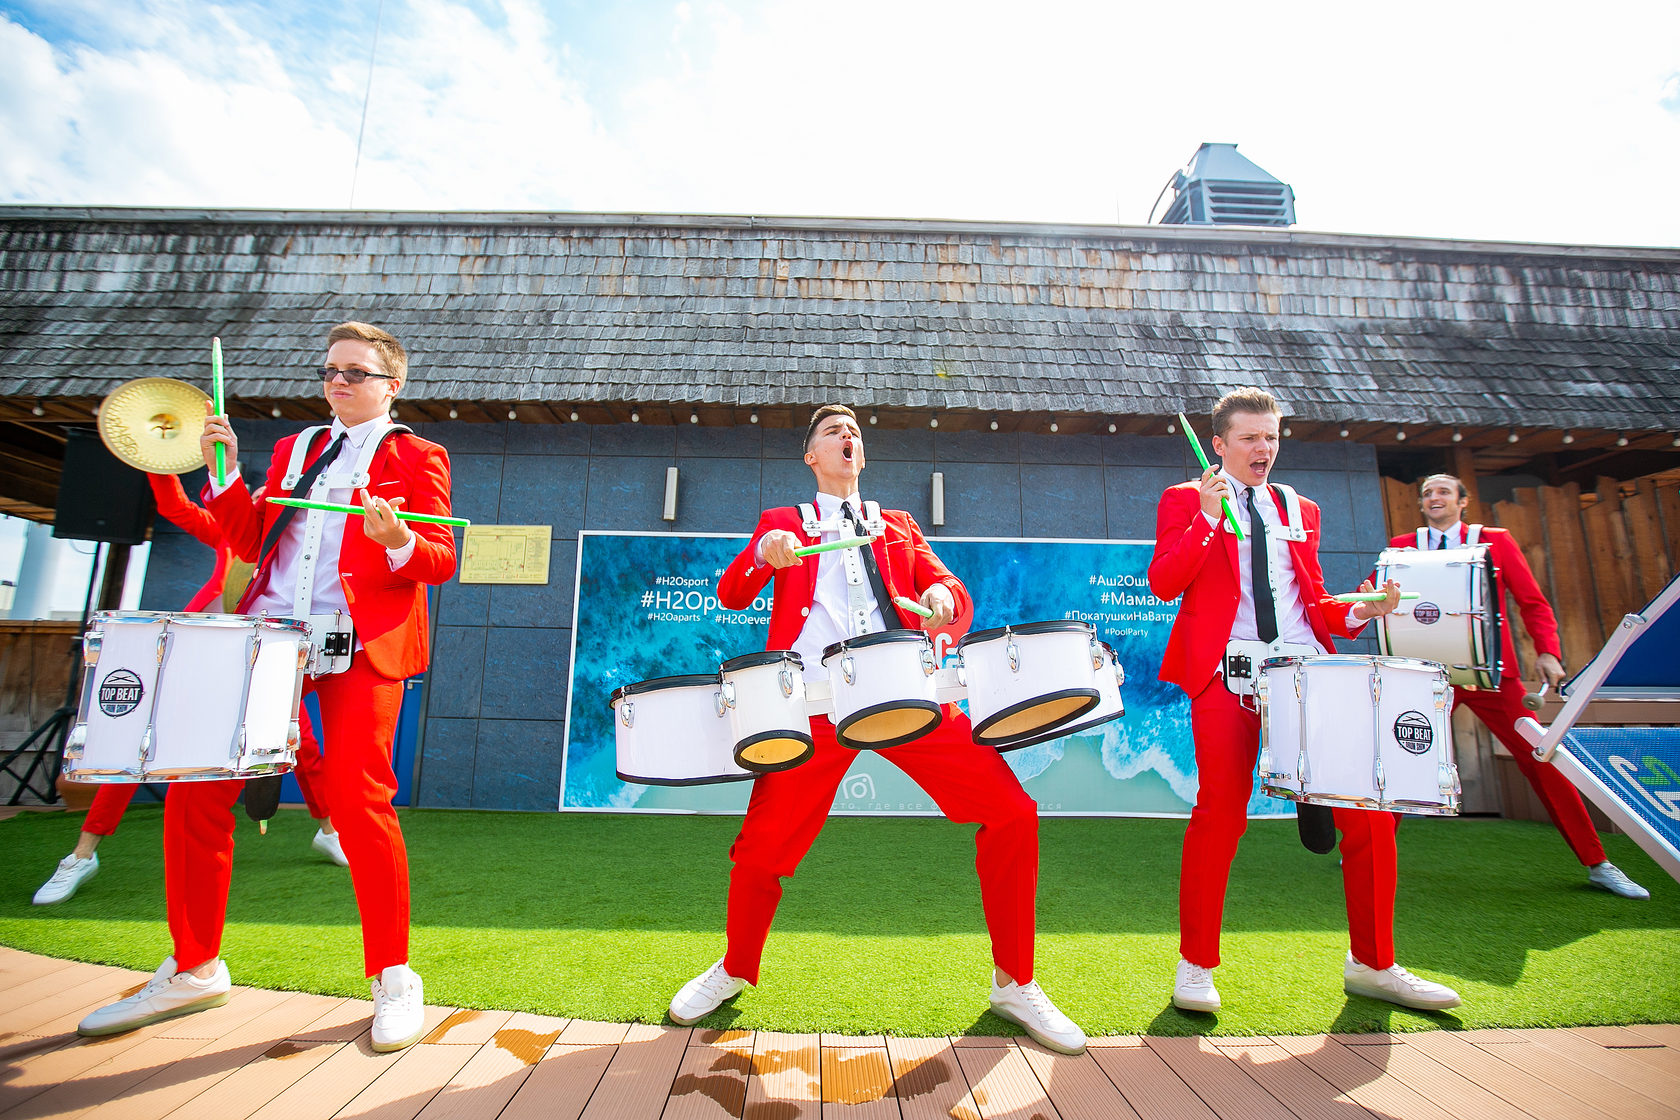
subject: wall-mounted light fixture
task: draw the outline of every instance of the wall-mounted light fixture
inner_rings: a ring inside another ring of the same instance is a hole
[[[1451,438],[1453,443],[1460,443],[1463,439],[1463,433],[1458,429],[1456,427],[1453,431]]]
[[[1626,447],[1629,443],[1629,437],[1624,433],[1619,435],[1616,441],[1616,445],[1619,447]]]
[[[1561,437],[1561,442],[1564,444],[1571,444],[1576,440],[1572,432],[1573,431],[1566,430]]]
[[[1518,442],[1519,438],[1518,432],[1514,428],[1508,433],[1507,442],[1514,444]]]
[[[942,527],[945,523],[945,492],[943,472],[936,471],[931,474],[931,521],[933,526]]]
[[[666,472],[662,519],[668,522],[675,521],[677,514],[677,497],[679,470],[677,466],[669,466]]]

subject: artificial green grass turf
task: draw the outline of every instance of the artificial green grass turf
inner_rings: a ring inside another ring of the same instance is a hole
[[[1091,1034],[1278,1034],[1660,1022],[1680,1019],[1680,889],[1624,836],[1605,837],[1612,859],[1654,892],[1651,902],[1629,902],[1594,889],[1550,826],[1493,820],[1409,820],[1403,825],[1396,941],[1401,964],[1458,988],[1466,1004],[1452,1014],[1424,1014],[1342,994],[1340,979],[1347,927],[1336,857],[1306,853],[1290,820],[1252,823],[1232,873],[1218,981],[1226,1010],[1217,1016],[1185,1015],[1168,1004],[1177,949],[1176,893],[1182,821],[1139,819],[1047,819],[1042,822],[1036,976],[1059,1005]],[[432,1004],[523,1010],[593,1019],[659,1021],[675,988],[721,956],[729,849],[737,818],[415,811],[401,813],[411,858],[414,924],[411,957]],[[833,818],[787,890],[764,959],[762,983],[707,1019],[705,1026],[912,1035],[1017,1033],[987,1010],[989,951],[973,867],[972,828],[934,819]],[[158,807],[136,807],[100,851],[102,870],[71,901],[33,908],[28,899],[73,844],[81,815],[30,812],[0,823],[0,942],[30,951],[151,971],[167,953]],[[356,909],[347,874],[308,849],[313,825],[300,810],[281,812],[264,838],[241,816],[224,954],[237,983],[366,998]]]

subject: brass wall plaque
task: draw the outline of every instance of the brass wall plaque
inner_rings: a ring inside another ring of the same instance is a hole
[[[552,526],[474,525],[466,527],[458,578],[461,584],[519,584],[544,585],[549,582],[549,567]]]

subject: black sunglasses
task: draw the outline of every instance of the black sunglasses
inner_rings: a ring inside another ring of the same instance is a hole
[[[329,383],[336,377],[342,377],[348,385],[360,385],[367,379],[371,377],[389,380],[396,380],[392,375],[367,371],[359,368],[352,368],[341,370],[329,368],[321,368],[316,371],[323,383]]]

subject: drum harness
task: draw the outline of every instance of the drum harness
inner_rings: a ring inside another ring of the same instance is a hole
[[[1464,539],[1461,545],[1455,547],[1471,547],[1480,543],[1480,536],[1483,526],[1479,524],[1469,524],[1465,526]],[[1427,525],[1416,529],[1416,549],[1426,551],[1431,550],[1428,535],[1431,531]]]
[[[355,643],[353,624],[348,614],[340,610],[319,614],[311,614],[315,567],[312,557],[318,557],[326,514],[318,510],[307,510],[302,546],[304,559],[294,597],[294,617],[309,622],[312,641],[308,674],[318,677],[348,670]],[[364,442],[358,453],[346,482],[342,460],[335,460],[314,479],[308,497],[323,501],[325,490],[335,488],[363,489],[371,483],[371,462],[389,437],[402,433],[412,433],[412,428],[395,422]],[[318,434],[330,431],[331,425],[316,425],[302,431],[294,443],[281,488],[290,493],[301,479],[309,450]]]
[[[874,595],[858,548],[847,548],[840,551],[847,583],[848,607],[853,637],[869,633],[870,602]],[[839,511],[827,521],[821,521],[813,503],[801,503],[798,507],[805,536],[819,538],[824,532],[836,532],[843,538],[856,537],[852,520]],[[878,502],[861,501],[863,534],[877,538],[885,533],[885,525]],[[884,619],[889,618],[890,602],[878,603]]]
[[[1317,647],[1275,640],[1271,642],[1231,639],[1219,665],[1226,689],[1238,697],[1243,706],[1257,711],[1256,685],[1263,662],[1269,657],[1316,656],[1322,653]],[[1302,521],[1299,496],[1289,485],[1270,482],[1269,488],[1282,496],[1284,518],[1288,523],[1276,528],[1276,535],[1285,541],[1304,542],[1308,537]],[[1221,528],[1226,527],[1226,522],[1220,521]]]

